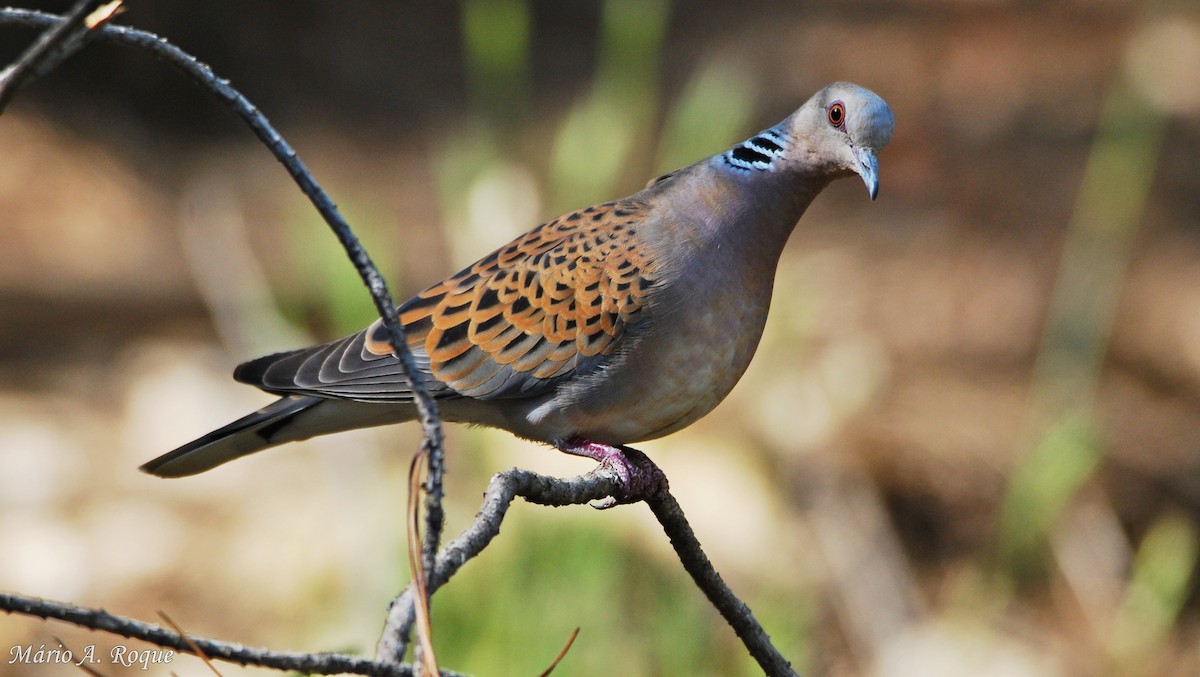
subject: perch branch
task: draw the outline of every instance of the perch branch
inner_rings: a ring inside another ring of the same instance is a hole
[[[496,474],[485,492],[481,508],[474,521],[463,533],[444,547],[430,571],[426,583],[430,595],[453,576],[468,561],[480,553],[499,532],[501,524],[512,502],[518,497],[535,504],[550,506],[580,505],[612,496],[620,487],[617,475],[605,465],[590,472],[570,479],[558,479],[515,468]],[[728,623],[766,674],[772,677],[798,677],[789,662],[772,644],[768,635],[747,606],[728,587],[703,551],[681,508],[669,491],[664,490],[657,493],[646,501],[665,532],[682,564],[697,585]],[[408,586],[390,605],[387,622],[376,652],[378,658],[403,656],[406,648],[404,643],[416,618],[412,586]]]

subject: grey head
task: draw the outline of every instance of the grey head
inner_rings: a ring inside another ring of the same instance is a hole
[[[878,195],[879,186],[877,153],[889,142],[894,130],[894,115],[886,102],[872,91],[851,83],[837,81],[821,90],[778,127],[794,141],[782,159],[807,166],[832,175],[848,172],[857,174],[863,179],[872,200]]]

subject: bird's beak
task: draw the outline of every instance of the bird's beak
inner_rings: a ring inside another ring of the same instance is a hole
[[[866,185],[871,199],[874,200],[877,196],[879,187],[878,174],[878,161],[875,154],[870,149],[859,147],[855,147],[854,152],[857,162],[857,167],[855,171],[860,175]]]

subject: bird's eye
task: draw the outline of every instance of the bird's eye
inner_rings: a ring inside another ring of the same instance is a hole
[[[829,123],[834,127],[840,129],[844,129],[845,117],[845,106],[840,100],[831,104],[827,110],[827,115]]]

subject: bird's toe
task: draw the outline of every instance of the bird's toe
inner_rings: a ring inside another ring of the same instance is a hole
[[[620,487],[616,494],[593,504],[596,509],[607,509],[619,505],[640,502],[668,489],[668,481],[662,470],[642,452],[631,447],[620,445],[614,446],[576,437],[555,443],[556,448],[565,453],[590,458],[613,470],[617,476]]]

